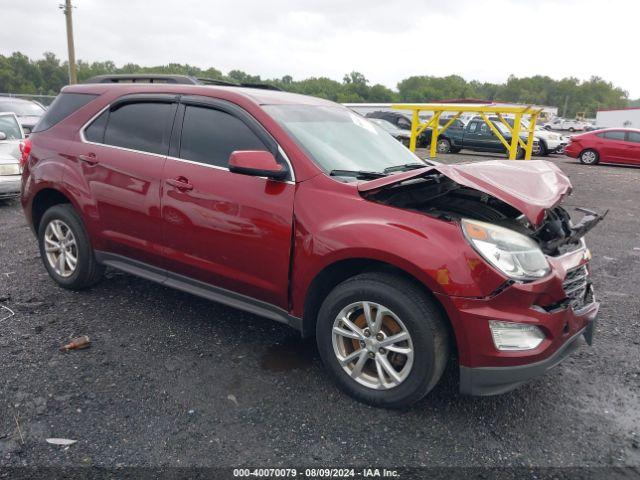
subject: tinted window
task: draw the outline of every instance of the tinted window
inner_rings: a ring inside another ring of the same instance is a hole
[[[604,138],[614,140],[624,140],[625,138],[625,132],[623,131],[608,131],[603,133]]]
[[[249,128],[245,123],[233,116],[222,111],[203,107],[187,106],[185,112],[180,148],[180,157],[186,159],[217,166],[226,167],[231,153],[238,150],[267,150],[264,144]]]
[[[480,133],[484,135],[490,135],[491,133],[490,127],[485,123],[481,123],[483,124],[480,124]]]
[[[20,129],[19,125],[14,115],[0,115],[0,132],[3,132],[6,136],[6,140],[19,140],[23,138]]]
[[[628,132],[628,141],[638,143],[640,143],[640,132]]]
[[[478,123],[479,122],[471,122],[468,126],[468,130],[467,128],[468,133],[475,133],[477,129]]]
[[[110,112],[103,143],[110,145],[158,154],[168,153],[165,138],[168,138],[168,122],[172,104],[164,103],[143,102],[145,103],[136,103],[126,104]]]
[[[105,129],[109,112],[105,111],[97,118],[85,129],[84,134],[86,140],[92,142],[100,143],[104,143],[104,137]]]
[[[97,97],[97,95],[73,93],[60,93],[56,98],[43,116],[33,130],[35,132],[43,131],[53,126],[65,118]]]

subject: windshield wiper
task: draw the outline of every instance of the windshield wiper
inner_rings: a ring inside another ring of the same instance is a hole
[[[337,176],[352,177],[366,179],[375,179],[385,177],[388,175],[384,172],[380,172],[359,170],[344,170],[336,169],[330,171],[329,174],[331,176]]]
[[[390,173],[394,172],[405,171],[422,168],[430,166],[425,163],[409,163],[388,167],[383,170],[384,173]]]

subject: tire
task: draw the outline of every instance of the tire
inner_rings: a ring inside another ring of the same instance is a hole
[[[449,337],[446,325],[447,320],[434,300],[413,283],[397,275],[381,273],[364,273],[348,279],[334,288],[324,301],[319,311],[316,329],[316,338],[321,359],[334,380],[343,391],[360,401],[377,407],[394,408],[406,408],[423,398],[438,382],[446,366],[449,355]],[[387,310],[382,319],[378,334],[367,332],[363,302],[371,306],[371,318],[375,318],[375,313],[383,308]],[[395,342],[386,349],[380,349],[376,342],[381,339],[385,340],[405,331],[409,334],[409,340]],[[353,372],[362,356],[364,360],[360,375],[354,378],[347,371]],[[347,317],[360,331],[360,335],[340,319]],[[334,332],[336,326],[359,338],[344,336]],[[398,379],[394,379],[383,366],[384,362],[395,371]],[[403,349],[411,352],[411,358],[407,354],[395,353]],[[349,363],[344,363],[350,354],[354,359]],[[339,353],[344,361],[341,365]]]
[[[49,208],[42,217],[38,230],[38,237],[40,252],[43,262],[49,274],[61,287],[72,290],[80,290],[88,288],[99,282],[103,275],[105,268],[97,262],[87,234],[81,219],[78,214],[70,204],[61,204]],[[75,257],[75,268],[71,261]],[[60,256],[64,256],[61,263]],[[67,238],[61,241],[60,237]]]
[[[550,152],[549,151],[545,142],[541,140],[539,142],[540,147],[540,151],[539,155],[542,156],[548,156]]]
[[[439,138],[437,141],[437,153],[444,154],[451,153],[452,148],[450,140],[449,140],[445,138]]]
[[[579,158],[580,162],[586,165],[595,165],[599,163],[599,156],[598,152],[592,149],[586,149],[580,153]]]
[[[574,132],[576,131],[574,127],[570,127],[569,130],[570,132]]]
[[[518,147],[518,149],[516,153],[516,159],[524,159],[526,153],[524,149],[520,147]]]
[[[532,155],[535,156],[541,156],[542,154],[542,145],[539,141],[538,144],[538,149],[532,148]]]

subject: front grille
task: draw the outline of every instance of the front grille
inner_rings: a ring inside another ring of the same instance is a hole
[[[569,304],[575,312],[593,301],[593,296],[590,281],[588,277],[588,273],[586,264],[584,264],[568,271],[565,279],[563,283],[563,287]]]

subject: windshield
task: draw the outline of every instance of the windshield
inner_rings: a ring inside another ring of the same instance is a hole
[[[291,135],[301,148],[325,171],[344,170],[380,172],[387,168],[404,164],[425,163],[379,126],[343,107],[337,106],[279,105],[268,105],[263,108]]]
[[[21,129],[14,114],[6,114],[4,115],[0,115],[0,132],[3,132],[5,135],[5,140],[20,140],[23,138]]]
[[[0,112],[12,112],[19,116],[42,116],[45,110],[37,104],[32,102],[26,101],[12,101],[10,102],[0,102]]]

